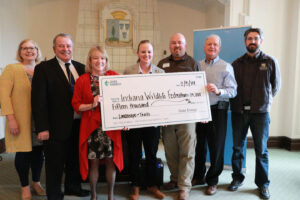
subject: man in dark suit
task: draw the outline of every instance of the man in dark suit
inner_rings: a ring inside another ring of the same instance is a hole
[[[61,185],[63,172],[65,169],[65,189],[64,193],[67,195],[85,196],[89,196],[89,191],[81,189],[81,179],[79,171],[78,152],[79,129],[80,117],[74,113],[71,103],[73,92],[73,87],[76,80],[80,75],[84,73],[84,65],[78,62],[71,60],[73,52],[73,42],[71,36],[67,34],[61,33],[56,36],[53,41],[53,49],[56,56],[52,59],[41,63],[35,67],[34,76],[32,82],[32,110],[37,134],[39,139],[44,141],[45,164],[46,172],[46,189],[48,200],[62,200],[64,195],[61,191]]]

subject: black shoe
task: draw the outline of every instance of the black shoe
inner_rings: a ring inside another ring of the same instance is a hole
[[[64,191],[64,194],[67,195],[71,195],[81,197],[85,197],[90,195],[90,191],[89,190],[81,189],[79,190],[68,190]]]
[[[229,186],[228,189],[231,191],[236,191],[239,187],[243,185],[243,182],[237,180],[233,180]]]
[[[264,186],[260,187],[259,188],[260,195],[262,199],[269,199],[270,197],[270,195],[268,187]]]

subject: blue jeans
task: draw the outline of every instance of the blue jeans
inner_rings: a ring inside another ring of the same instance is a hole
[[[243,151],[247,134],[249,127],[252,133],[254,143],[256,158],[255,180],[255,184],[259,187],[265,186],[268,187],[270,182],[268,178],[268,172],[269,164],[267,143],[269,134],[269,128],[270,120],[269,113],[250,113],[248,110],[243,113],[236,113],[232,112],[232,118],[233,140],[233,146],[232,165],[233,171],[232,176],[233,180],[243,181],[245,177],[242,171],[242,163],[244,162],[244,158]]]

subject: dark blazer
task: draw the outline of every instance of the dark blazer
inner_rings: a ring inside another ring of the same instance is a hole
[[[71,103],[73,93],[70,88],[68,81],[58,62],[58,60],[54,57],[53,59],[46,61],[42,62],[35,67],[34,74],[32,82],[32,86],[31,99],[33,116],[35,121],[36,132],[38,133],[42,131],[49,130],[50,137],[49,140],[66,140],[70,138],[74,113]],[[84,65],[78,62],[71,60],[72,63],[77,71],[79,76],[84,73]]]

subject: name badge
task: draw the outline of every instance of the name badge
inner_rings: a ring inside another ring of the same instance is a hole
[[[261,63],[261,66],[258,68],[261,70],[267,70],[267,68],[266,63]]]
[[[165,68],[170,67],[170,63],[164,63],[162,67],[163,68]]]

